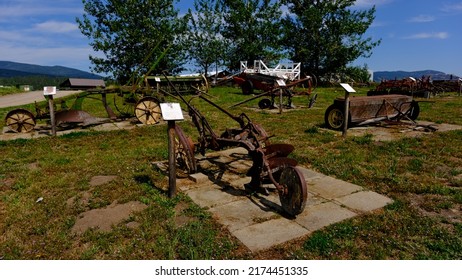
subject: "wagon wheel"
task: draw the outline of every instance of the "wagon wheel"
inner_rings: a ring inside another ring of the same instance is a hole
[[[161,117],[161,110],[159,105],[159,101],[156,98],[152,97],[144,97],[137,102],[135,106],[135,115],[136,117],[141,123],[150,125],[158,123]]]
[[[5,120],[6,125],[12,130],[20,133],[25,132],[23,133],[29,132],[33,130],[36,124],[35,118],[33,114],[29,111],[25,109],[16,109],[11,111],[6,115]]]
[[[344,114],[344,110],[338,106],[333,104],[333,105],[329,106],[325,114],[325,123],[328,128],[336,130],[339,130],[343,129],[344,125],[345,118]],[[351,116],[349,116],[349,120],[348,127],[350,124],[351,120]]]
[[[193,174],[197,172],[197,167],[194,155],[194,144],[191,138],[186,136],[180,126],[175,125],[175,147],[176,161],[178,168],[187,174]],[[183,174],[178,174],[181,175]]]
[[[134,110],[136,102],[137,104],[137,99],[135,95],[130,93],[117,93],[119,94],[114,94],[114,106],[119,113],[122,118],[128,118],[133,116],[134,114]]]
[[[288,166],[283,169],[280,176],[279,183],[283,188],[283,192],[280,192],[279,195],[282,207],[286,213],[293,217],[303,212],[305,207],[307,198],[307,194],[306,183],[303,175],[297,168],[292,166]]]

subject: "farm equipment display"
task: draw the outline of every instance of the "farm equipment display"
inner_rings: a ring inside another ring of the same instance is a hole
[[[236,116],[222,108],[204,96],[204,92],[197,88],[197,94],[188,101],[177,91],[175,96],[179,97],[188,108],[189,115],[197,129],[199,136],[198,144],[194,145],[190,137],[185,136],[183,131],[177,124],[175,129],[178,141],[177,163],[188,173],[196,173],[197,167],[194,156],[196,145],[203,156],[208,149],[217,151],[230,147],[242,147],[246,149],[253,163],[247,174],[251,179],[250,183],[245,185],[246,189],[252,192],[267,194],[267,189],[263,188],[263,182],[268,180],[277,188],[283,210],[292,217],[301,213],[304,209],[307,197],[306,183],[302,173],[297,169],[295,160],[287,157],[295,148],[289,144],[270,144],[269,136],[261,126],[251,121],[245,113]],[[227,129],[220,134],[216,133],[205,117],[191,102],[196,98],[204,101],[237,122],[238,128]]]
[[[193,88],[198,87],[206,91],[208,86],[205,77],[189,76],[177,77],[171,76],[171,85],[166,83],[165,77],[146,76],[144,82],[145,86],[123,86],[111,87],[103,89],[91,89],[77,94],[72,104],[69,108],[64,100],[61,100],[60,108],[55,109],[55,119],[56,125],[62,128],[76,125],[87,126],[104,122],[135,117],[140,122],[144,124],[154,124],[159,122],[161,118],[161,111],[159,105],[164,98],[164,93],[171,91],[171,86],[184,94],[194,92]],[[50,115],[48,107],[42,108],[35,102],[35,114],[28,110],[23,108],[14,109],[6,114],[5,123],[11,131],[21,133],[31,132],[36,127],[36,120],[50,119]],[[107,114],[107,118],[98,118],[91,115],[82,109],[82,104],[85,99],[95,99],[100,100]],[[112,108],[110,105],[110,95],[112,98]]]
[[[328,107],[325,113],[325,123],[328,128],[336,130],[340,130],[343,128],[345,121],[348,121],[348,127],[357,126],[388,120],[398,120],[407,119],[413,121],[417,118],[420,112],[419,104],[410,96],[389,94],[391,95],[373,96],[366,96],[350,97],[348,116],[348,120],[346,120],[344,110],[345,106],[345,98],[341,97],[335,99],[333,104]]]
[[[447,80],[432,80],[430,76],[422,76],[419,80],[412,77],[398,80],[399,79],[391,80],[383,80],[374,90],[370,90],[367,94],[369,96],[381,95],[396,94],[401,94],[415,97],[428,98],[432,95],[435,95],[446,92],[458,92],[462,91],[462,79],[457,77],[452,76]]]
[[[434,89],[433,85],[430,79],[430,76],[420,78],[419,80],[412,77],[407,78],[399,80],[383,80],[374,90],[370,90],[367,94],[369,96],[383,95],[396,94],[403,95],[407,95],[415,97],[423,97],[428,98]]]
[[[258,102],[259,109],[278,108],[282,110],[283,107],[288,108],[293,108],[292,97],[296,94],[293,89],[297,86],[304,85],[307,90],[305,94],[310,95],[312,90],[313,82],[312,77],[308,76],[304,78],[300,78],[300,63],[290,63],[286,65],[279,64],[274,68],[269,68],[260,60],[255,60],[253,68],[247,68],[247,61],[241,61],[241,74],[233,76],[233,81],[241,87],[243,94],[253,94],[256,89],[264,92],[242,102],[232,105],[234,107],[259,98],[265,97]]]
[[[271,90],[275,87],[277,80],[282,80],[286,82],[294,81],[300,79],[300,71],[301,63],[278,64],[275,68],[270,68],[264,64],[262,60],[255,60],[253,68],[248,67],[247,61],[240,61],[240,74],[233,76],[233,81],[241,87],[243,94],[253,94],[254,90],[261,90],[267,92]]]

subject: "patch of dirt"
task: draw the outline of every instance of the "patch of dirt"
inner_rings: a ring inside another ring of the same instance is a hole
[[[416,123],[405,121],[399,122],[384,122],[373,125],[349,128],[347,134],[351,136],[364,136],[368,134],[373,136],[374,141],[394,141],[406,137],[415,138],[430,134],[436,131],[462,130],[462,126],[454,125],[442,124],[420,121]]]
[[[411,204],[418,209],[419,212],[423,215],[441,220],[444,222],[455,223],[462,223],[462,208],[460,204],[454,203],[451,207],[443,208],[439,205],[443,205],[448,202],[443,198],[437,195],[420,195],[414,194],[410,196]]]
[[[114,202],[107,207],[100,209],[95,209],[82,213],[76,222],[71,231],[74,233],[80,234],[91,228],[93,228],[99,231],[106,232],[111,231],[111,227],[129,218],[132,213],[138,212],[142,211],[147,208],[147,205],[136,201],[132,201],[124,204],[118,204]],[[133,226],[133,223],[128,223],[127,226]]]
[[[92,177],[89,184],[93,187],[103,185],[112,181],[116,179],[118,177],[116,176],[95,176],[93,177]]]
[[[184,202],[179,202],[175,207],[175,224],[177,227],[181,227],[189,223],[189,222],[197,220],[197,218],[189,216],[185,213],[185,210],[189,208],[188,204]]]

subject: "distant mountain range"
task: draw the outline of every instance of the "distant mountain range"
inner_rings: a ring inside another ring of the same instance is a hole
[[[394,79],[400,80],[400,79],[412,77],[416,79],[420,79],[424,76],[426,77],[430,76],[432,80],[457,80],[460,78],[455,75],[447,74],[443,72],[432,70],[424,70],[422,71],[414,71],[410,72],[402,71],[378,71],[373,73],[373,79],[375,82],[379,82],[383,80],[396,80]]]
[[[61,66],[44,66],[6,61],[0,61],[0,77],[17,77],[40,76],[56,77],[75,78],[102,79],[102,76],[75,69]],[[448,74],[439,71],[431,70],[424,70],[422,71],[415,71],[411,72],[401,71],[379,71],[373,72],[373,79],[375,82],[379,82],[383,80],[388,80],[401,79],[411,77],[418,79],[424,76],[430,76],[434,80],[449,80],[451,79],[456,80],[460,77]]]
[[[104,77],[83,71],[71,68],[60,66],[43,66],[31,64],[20,63],[8,61],[0,61],[0,77],[8,78],[11,77],[42,76],[55,77],[78,78],[95,79],[101,79]]]

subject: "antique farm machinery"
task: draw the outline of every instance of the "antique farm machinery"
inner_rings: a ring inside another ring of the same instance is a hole
[[[256,60],[253,67],[248,67],[246,61],[240,61],[241,71],[239,75],[233,76],[233,81],[241,87],[243,94],[253,94],[256,89],[264,92],[249,99],[232,106],[237,106],[255,99],[262,98],[258,104],[260,109],[277,108],[283,109],[282,107],[293,108],[292,97],[295,95],[294,88],[301,85],[306,86],[307,90],[305,94],[310,95],[312,90],[313,82],[313,78],[309,76],[300,79],[300,71],[301,63],[278,64],[275,68],[270,68],[264,64],[262,60]],[[312,97],[311,104],[315,101]]]
[[[295,160],[287,157],[295,148],[289,144],[270,144],[268,133],[259,125],[251,121],[245,113],[235,116],[205,97],[204,92],[197,88],[197,94],[187,101],[180,92],[176,92],[176,96],[180,98],[188,108],[189,115],[197,129],[199,136],[198,143],[194,145],[190,137],[185,136],[182,129],[177,125],[175,129],[178,140],[178,152],[177,159],[188,173],[194,173],[198,170],[194,156],[196,146],[202,155],[209,149],[218,151],[230,147],[242,147],[246,149],[253,163],[247,174],[252,180],[245,186],[248,191],[268,194],[262,182],[269,180],[277,188],[282,207],[287,214],[295,216],[301,213],[304,209],[307,197],[306,183],[302,173],[297,169]],[[220,111],[238,123],[238,128],[227,129],[220,134],[216,133],[205,117],[192,103],[195,98],[202,100]]]
[[[348,127],[357,126],[388,120],[395,120],[397,121],[405,119],[413,121],[417,118],[420,112],[419,104],[411,96],[391,94],[390,95],[370,96],[365,96],[349,97],[349,103],[348,120],[345,120],[345,98],[341,97],[335,99],[333,104],[328,107],[325,113],[325,123],[328,128],[337,130],[341,130],[344,126],[345,121],[348,121]]]
[[[159,105],[164,98],[164,93],[171,91],[171,86],[183,94],[194,92],[193,88],[199,87],[207,91],[207,82],[205,78],[201,76],[186,76],[182,77],[170,76],[171,85],[166,83],[164,77],[146,76],[144,80],[145,84],[142,86],[117,86],[99,89],[92,89],[79,93],[75,96],[71,106],[68,106],[63,99],[60,103],[60,108],[55,109],[55,119],[56,125],[63,128],[76,125],[87,126],[104,122],[130,118],[135,117],[140,122],[144,124],[154,124],[159,122],[161,118],[161,111]],[[49,109],[41,107],[35,102],[35,114],[29,110],[22,108],[15,109],[7,113],[5,119],[5,123],[11,131],[22,133],[30,132],[35,128],[37,120],[46,120],[50,119]],[[107,118],[98,118],[83,110],[82,105],[85,99],[93,99],[100,100],[107,114]]]

